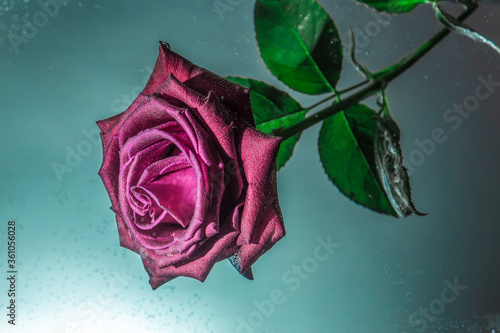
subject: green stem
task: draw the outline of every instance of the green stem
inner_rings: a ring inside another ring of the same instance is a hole
[[[362,86],[370,82],[369,80],[365,80],[355,85],[350,87],[343,90],[338,91],[337,94],[340,95],[344,94],[345,93],[349,92]]]
[[[320,111],[289,127],[275,130],[272,134],[286,139],[291,137],[335,114],[377,93],[385,86],[394,79],[403,73],[425,55],[447,36],[451,32],[446,28],[441,30],[432,37],[412,54],[404,58],[396,64],[388,67],[374,74],[373,79],[370,84],[352,95],[335,103]],[[462,22],[477,9],[478,5],[474,5],[467,8],[457,19]],[[352,90],[365,84],[367,82],[363,82],[345,90],[344,92]]]
[[[341,95],[356,89],[370,82],[366,80],[362,82],[361,82],[343,90],[337,91],[337,93],[326,98],[314,104],[313,105],[303,109],[302,111],[306,110],[309,111],[324,103]]]
[[[307,110],[309,111],[326,102],[336,97],[336,95],[334,94],[314,104],[313,105],[303,109],[304,110],[299,110],[302,111]]]

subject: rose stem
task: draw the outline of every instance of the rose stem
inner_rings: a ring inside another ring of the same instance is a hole
[[[287,139],[299,133],[325,119],[353,105],[378,92],[390,82],[404,72],[419,60],[447,36],[451,32],[446,27],[437,33],[412,54],[404,58],[394,65],[392,65],[374,74],[373,79],[370,84],[356,93],[344,99],[342,99],[328,107],[287,128],[283,128],[275,130],[270,134]],[[457,19],[462,22],[468,17],[478,8],[478,4],[473,4],[464,11]],[[341,92],[346,92],[354,89],[366,83],[366,81],[347,89]],[[329,99],[334,97],[335,95],[312,106],[313,107],[322,103]]]

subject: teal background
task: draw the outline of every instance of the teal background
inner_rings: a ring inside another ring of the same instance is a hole
[[[212,1],[70,1],[60,6],[57,13],[15,49],[7,37],[9,31],[20,35],[24,24],[43,12],[39,1],[0,1],[0,272],[1,332],[340,332],[397,333],[408,332],[497,332],[500,328],[500,261],[499,194],[500,92],[495,91],[455,130],[442,118],[446,110],[474,95],[480,76],[500,82],[500,56],[487,47],[457,35],[450,36],[387,89],[393,115],[401,127],[403,150],[407,164],[419,148],[415,141],[429,139],[434,128],[442,128],[448,138],[415,167],[411,177],[415,204],[430,216],[401,219],[382,216],[354,204],[329,183],[323,171],[316,148],[319,126],[305,132],[288,165],[279,174],[279,195],[288,235],[254,265],[254,282],[241,278],[227,261],[218,263],[204,283],[181,277],[152,292],[138,254],[120,247],[114,217],[107,194],[97,174],[102,158],[101,146],[95,142],[96,121],[123,111],[142,88],[156,60],[159,39],[169,42],[173,50],[217,74],[257,78],[287,89],[268,72],[259,56],[253,29],[253,1],[221,0],[232,8],[219,16]],[[349,27],[368,36],[358,42],[358,58],[374,71],[382,68],[408,54],[440,28],[431,8],[423,6],[408,14],[390,18],[375,16],[373,11],[352,1],[320,1],[335,21],[347,48]],[[18,257],[17,326],[7,325],[6,236],[8,219],[17,221]],[[500,45],[500,6],[483,5],[467,23]],[[409,324],[411,314],[438,304],[446,283],[455,279],[468,288],[430,320],[418,314],[419,323]],[[66,164],[68,149],[89,151],[59,181],[52,163]],[[323,261],[313,260],[319,237],[325,241],[328,237],[339,246]],[[363,80],[347,58],[339,87],[344,88]],[[304,105],[311,105],[318,99],[291,92]],[[293,265],[306,265],[311,273],[299,275],[293,271]]]

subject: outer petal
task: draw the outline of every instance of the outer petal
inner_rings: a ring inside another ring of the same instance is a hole
[[[232,118],[238,118],[237,124],[245,124],[245,126],[255,126],[250,101],[250,93],[249,89],[225,79],[218,75],[206,69],[200,67],[169,49],[164,44],[160,42],[159,53],[156,64],[149,81],[143,91],[144,94],[149,95],[153,94],[163,83],[171,75],[175,76],[177,79],[188,87],[202,95],[207,96],[210,91],[214,91],[223,102],[229,112],[233,113]]]
[[[241,150],[243,165],[248,183],[248,187],[241,222],[241,232],[236,243],[240,247],[237,257],[236,266],[240,268],[240,272],[245,272],[262,254],[268,250],[285,235],[283,219],[279,205],[277,188],[276,169],[276,160],[281,138],[272,137],[253,129],[248,129],[244,132]]]
[[[102,120],[98,121],[97,124],[101,130],[102,134],[103,149],[104,153],[106,152],[105,149],[108,146],[109,142],[113,136],[117,135],[120,128],[123,122],[129,115],[135,111],[137,107],[147,100],[147,96],[140,94],[133,102],[124,112],[109,118]]]
[[[104,156],[102,165],[98,173],[101,178],[110,197],[112,205],[112,209],[115,211],[119,211],[118,194],[118,178],[120,170],[120,159],[119,152],[118,141],[116,137],[111,137],[108,146],[104,150]],[[103,134],[100,135],[102,139],[104,144]]]
[[[134,243],[129,230],[128,228],[123,221],[123,220],[118,212],[115,212],[116,216],[117,223],[120,242],[120,245],[123,247],[138,253],[138,251],[134,245]]]
[[[209,240],[190,257],[188,262],[182,262],[162,268],[158,267],[155,263],[143,258],[144,266],[150,277],[150,284],[154,290],[163,284],[179,276],[191,277],[203,282],[206,278],[213,267],[221,255],[228,246],[237,236],[237,231],[230,232],[228,229],[221,231],[220,236],[215,236]]]
[[[159,54],[154,69],[148,82],[142,93],[148,95],[153,94],[167,79],[170,75],[174,75],[179,80],[183,82],[195,76],[199,75],[206,70],[194,64],[190,61],[172,51],[161,42],[160,41]]]
[[[260,226],[259,229],[254,231],[253,236],[252,243],[246,244],[242,244],[237,251],[231,262],[240,273],[243,274],[266,252],[274,246],[279,240],[285,236],[285,231],[281,211],[277,200],[270,205],[269,205],[259,221]]]

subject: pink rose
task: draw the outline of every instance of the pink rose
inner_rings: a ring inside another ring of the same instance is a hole
[[[121,245],[140,254],[153,289],[178,276],[186,276],[204,281],[216,262],[229,258],[241,274],[251,277],[251,265],[286,234],[277,196],[276,159],[281,139],[264,134],[255,128],[248,90],[190,62],[172,51],[164,44],[160,42],[160,51],[153,73],[143,91],[125,112],[97,123],[102,132],[104,159],[99,173],[109,194],[116,217]]]

